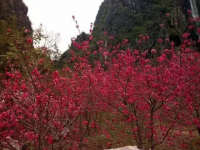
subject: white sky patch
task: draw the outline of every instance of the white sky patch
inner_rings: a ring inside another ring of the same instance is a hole
[[[104,0],[23,0],[24,2],[28,7],[29,11],[28,10],[28,15],[32,23],[33,30],[39,28],[40,24],[42,24],[45,30],[49,33],[60,33],[61,39],[59,43],[58,42],[58,46],[61,52],[62,53],[68,49],[68,46],[71,42],[71,37],[75,37],[79,34],[74,21],[73,22],[72,16],[74,15],[76,19],[78,22],[81,32],[85,31],[83,32],[89,33],[90,25],[91,22],[94,23],[99,7],[103,1]]]

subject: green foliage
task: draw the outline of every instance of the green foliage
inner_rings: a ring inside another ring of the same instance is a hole
[[[0,3],[0,52],[0,72],[3,72],[5,67],[8,60],[16,60],[19,55],[20,51],[18,50],[23,47],[23,43],[26,42],[25,34],[24,33],[25,29],[29,29],[31,31],[30,34],[32,33],[31,28],[31,23],[28,17],[27,16],[28,9],[24,3],[20,0],[14,0],[10,1],[6,0],[1,0]]]
[[[194,150],[200,150],[200,138],[195,138],[190,142],[189,147],[189,149]]]
[[[166,13],[170,13],[173,7],[177,7],[179,6],[175,6],[173,1],[171,0],[168,1],[164,0],[143,0],[139,1],[139,2],[134,0],[128,1],[127,0],[121,1],[120,0],[116,2],[108,1],[104,1],[101,6],[97,16],[96,19],[94,27],[94,35],[95,39],[94,42],[96,42],[96,39],[101,39],[102,35],[103,37],[103,32],[106,31],[111,35],[118,35],[118,39],[117,37],[118,42],[122,42],[123,38],[127,38],[131,41],[137,41],[139,35],[142,34],[149,34],[149,36],[155,38],[159,36],[158,28],[160,23],[166,23],[167,18],[165,17]],[[135,46],[136,42],[131,42],[131,46]]]
[[[44,46],[35,48],[34,49],[33,44],[39,42],[40,44],[41,40],[48,40],[47,36],[43,35],[41,30],[38,31],[33,34],[31,31],[26,33],[25,32],[25,28],[20,28],[16,25],[16,21],[14,20],[13,19],[13,23],[8,25],[5,21],[1,24],[0,33],[0,72],[5,72],[5,68],[10,64],[14,64],[17,70],[18,69],[19,69],[23,72],[28,67],[36,66],[45,72],[45,71],[49,70],[54,71],[56,66],[52,63],[52,60],[57,53],[58,52],[55,52],[56,45],[54,42],[57,40],[51,39],[52,42],[48,42],[48,44],[50,48]],[[28,43],[28,42],[29,37],[34,43]],[[52,44],[54,47],[53,51],[52,49]]]
[[[15,43],[21,44],[24,40],[24,38],[23,36],[19,31],[15,26],[15,24],[13,23],[10,25],[8,25],[8,23],[4,21],[1,22],[0,23],[0,56],[0,72],[3,72],[6,65],[6,62],[9,60],[14,60],[18,57],[17,56],[18,51],[16,45],[15,47]],[[13,38],[15,37],[16,39]],[[8,31],[9,30],[11,31]],[[23,37],[23,40],[22,38]]]

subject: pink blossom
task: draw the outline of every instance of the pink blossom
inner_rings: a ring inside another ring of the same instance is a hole
[[[7,32],[11,32],[12,31],[9,27],[7,30]]]
[[[45,47],[41,48],[45,51],[47,50],[47,47]]]
[[[164,27],[164,24],[161,24],[159,25],[161,29],[162,28]]]
[[[139,35],[139,38],[142,38],[143,36],[144,35]]]
[[[84,139],[83,142],[86,143],[90,140],[87,139]]]
[[[154,49],[152,49],[151,52],[152,54],[156,54],[156,50]]]
[[[141,44],[142,43],[141,40],[138,40],[138,44]]]
[[[197,28],[197,31],[199,35],[200,33],[200,28]]]
[[[91,40],[92,42],[93,36],[92,34],[89,38],[90,42]]]
[[[27,29],[26,28],[25,33],[29,33],[31,31]]]
[[[31,44],[33,43],[33,39],[29,37],[27,40],[28,43]]]
[[[94,55],[97,54],[97,51],[94,51],[93,53]]]
[[[149,39],[150,38],[147,34],[146,37],[146,39]]]
[[[161,43],[164,41],[160,38],[159,40],[158,38],[158,42]]]
[[[166,13],[166,17],[170,17],[170,14],[168,13]]]
[[[83,121],[82,123],[83,125],[87,125],[88,123],[88,121]]]
[[[104,35],[107,35],[108,34],[106,30],[104,33]]]
[[[191,33],[185,33],[181,36],[186,39],[189,38],[190,34]]]

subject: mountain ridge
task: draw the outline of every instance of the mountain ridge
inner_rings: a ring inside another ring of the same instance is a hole
[[[174,0],[120,0],[104,0],[101,5],[97,14],[96,19],[94,23],[93,34],[93,39],[90,44],[91,50],[98,49],[97,42],[105,38],[104,34],[105,30],[108,34],[108,38],[110,36],[114,37],[117,43],[121,43],[125,39],[129,39],[129,47],[133,49],[140,49],[140,44],[138,44],[140,41],[139,35],[148,35],[150,38],[147,46],[143,49],[141,51],[155,47],[159,44],[157,39],[161,39],[164,41],[169,38],[170,40],[175,42],[176,46],[180,45],[181,41],[181,34],[184,33],[188,25],[188,19],[191,15],[187,11],[191,9],[189,0],[180,1]],[[76,49],[72,45],[69,50],[63,53],[60,59],[62,64],[69,61],[70,55],[70,51],[74,50],[76,54],[80,52]],[[197,5],[200,10],[200,2],[198,2]],[[196,38],[195,34],[192,34],[194,38]]]

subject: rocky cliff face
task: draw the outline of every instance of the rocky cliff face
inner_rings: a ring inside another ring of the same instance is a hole
[[[184,26],[185,24],[186,17],[183,15],[184,7],[186,1],[162,0],[105,0],[102,4],[97,15],[96,20],[94,26],[94,35],[95,39],[99,39],[103,34],[104,31],[107,31],[111,35],[117,35],[117,41],[121,42],[124,38],[129,39],[131,45],[135,45],[137,43],[139,34],[149,35],[151,39],[162,38],[166,38],[162,36],[169,36],[168,34],[164,35],[160,34],[160,29],[159,25],[162,24],[169,30],[170,28],[175,27],[175,23],[177,23],[181,26]],[[166,17],[166,13],[170,13],[170,17]]]
[[[13,45],[9,40],[5,40],[7,33],[8,29],[10,28],[13,34],[14,32],[16,36],[17,34],[18,39],[16,40],[20,40],[24,41],[25,40],[25,36],[23,33],[25,28],[26,29],[32,30],[31,25],[31,23],[27,15],[28,11],[28,9],[22,0],[0,0],[0,72],[4,72],[4,69],[6,65],[7,60],[11,60],[14,59],[16,51],[15,47],[13,47]]]
[[[22,0],[0,0],[0,22],[4,22],[8,23],[8,24],[12,22],[14,17],[15,17],[16,22],[19,27],[20,28],[24,28],[31,29],[31,23],[27,15],[28,11],[28,9],[26,5],[24,4]]]
[[[104,37],[104,31],[108,31],[108,36],[114,36],[117,42],[118,43],[123,41],[123,39],[129,39],[131,49],[138,48],[139,34],[148,35],[150,38],[149,43],[144,50],[155,47],[158,43],[157,42],[160,37],[164,42],[168,37],[172,41],[174,41],[177,46],[181,44],[181,32],[185,32],[188,25],[187,21],[189,17],[188,10],[191,9],[190,0],[105,0],[101,5],[95,20],[93,34],[94,38],[91,44],[91,48],[97,49],[96,45],[97,41],[98,41]],[[69,52],[65,52],[60,59],[67,58],[71,58],[66,56],[70,54]],[[197,2],[197,6],[200,10],[200,1],[198,0]],[[163,28],[160,27],[161,24],[163,24]]]

